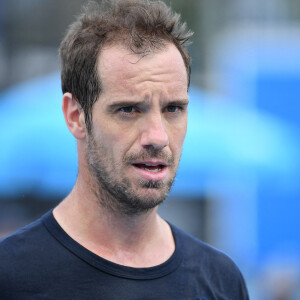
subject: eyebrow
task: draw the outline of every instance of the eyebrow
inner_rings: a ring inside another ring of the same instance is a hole
[[[117,108],[129,106],[135,106],[143,104],[146,101],[139,101],[125,100],[121,101],[123,100],[116,102],[115,102],[109,105],[108,104],[107,110],[110,112],[112,112]]]
[[[175,105],[173,106],[180,105],[187,105],[189,104],[189,100],[187,99],[177,99],[179,100],[174,100],[167,103],[167,105]]]
[[[108,105],[107,110],[108,112],[112,112],[116,110],[115,109],[122,107],[131,106],[136,106],[148,104],[146,103],[151,101],[137,100],[138,101],[130,100],[121,100]],[[189,100],[188,99],[177,99],[179,100],[165,101],[164,105],[171,106],[180,106],[178,105],[187,106],[189,102]]]

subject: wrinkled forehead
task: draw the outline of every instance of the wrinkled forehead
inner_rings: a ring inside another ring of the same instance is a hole
[[[98,75],[102,84],[109,82],[112,84],[125,83],[134,80],[134,78],[138,78],[140,82],[144,81],[158,81],[162,80],[166,82],[170,81],[179,82],[187,85],[187,74],[183,59],[175,45],[169,43],[162,49],[154,51],[150,51],[144,54],[136,53],[132,51],[122,44],[114,44],[103,48],[99,56],[97,67],[98,69]]]
[[[112,77],[117,77],[125,81],[135,76],[139,73],[153,76],[165,73],[165,75],[170,74],[179,80],[183,76],[186,80],[188,76],[185,66],[184,61],[180,52],[173,43],[165,43],[160,49],[156,48],[148,48],[143,51],[137,53],[131,49],[129,49],[125,43],[112,43],[104,46],[101,51],[98,58],[97,67],[98,75],[101,82],[115,79]]]
[[[156,39],[150,42],[148,39],[137,41],[133,41],[130,35],[118,35],[108,39],[102,47],[98,55],[98,69],[101,65],[101,61],[105,61],[110,53],[116,52],[116,50],[121,50],[118,54],[119,56],[124,55],[132,60],[138,61],[143,58],[148,56],[152,56],[165,50],[171,43],[165,40],[160,40]]]

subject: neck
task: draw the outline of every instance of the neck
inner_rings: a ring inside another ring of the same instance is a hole
[[[63,229],[76,241],[91,251],[107,259],[120,264],[135,267],[147,267],[159,264],[168,259],[173,252],[175,247],[171,231],[167,223],[160,218],[157,213],[157,207],[142,213],[127,215],[118,211],[109,209],[101,204],[104,199],[98,199],[96,195],[91,189],[90,180],[84,180],[88,176],[79,176],[75,186],[73,190],[70,194],[59,206],[54,209],[54,216]]]

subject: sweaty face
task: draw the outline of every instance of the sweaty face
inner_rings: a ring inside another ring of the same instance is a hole
[[[95,180],[94,191],[98,194],[101,204],[113,210],[128,214],[139,213],[155,207],[165,199],[173,183],[180,159],[184,138],[186,133],[188,96],[187,95],[187,75],[183,60],[179,52],[174,45],[169,44],[164,50],[141,57],[136,55],[119,45],[104,48],[101,53],[98,65],[98,70],[102,85],[102,93],[93,108],[92,132],[87,138],[86,154],[90,172]]]

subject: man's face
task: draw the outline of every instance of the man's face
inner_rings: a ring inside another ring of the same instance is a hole
[[[131,214],[148,210],[156,206],[165,199],[174,180],[181,154],[187,126],[187,106],[188,102],[187,87],[187,72],[182,58],[175,45],[169,44],[166,48],[156,53],[151,53],[143,57],[134,54],[120,45],[106,47],[102,50],[98,64],[98,71],[102,86],[102,91],[93,108],[92,132],[87,139],[86,153],[91,173],[96,180],[96,192],[100,193],[101,203],[112,209]]]

